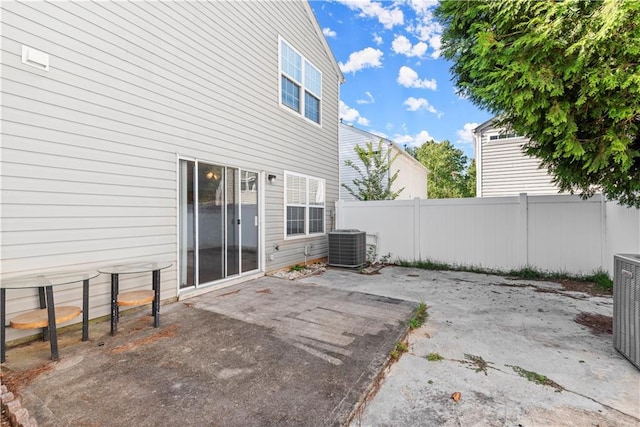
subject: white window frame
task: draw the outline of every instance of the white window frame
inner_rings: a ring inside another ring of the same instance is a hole
[[[278,73],[278,102],[280,107],[293,114],[302,118],[308,122],[320,127],[322,127],[323,117],[322,111],[323,107],[322,92],[322,71],[304,56],[287,41],[279,35],[278,40],[278,62],[279,66]],[[301,77],[300,81],[283,71],[282,60],[282,44],[284,43],[296,54],[301,58]],[[283,76],[290,80],[300,87],[299,102],[299,112],[282,102],[282,78]],[[305,94],[308,93],[317,99],[319,103],[318,114],[318,122],[307,117],[305,113]],[[305,85],[307,66],[311,66],[319,73],[320,83],[320,94]]]
[[[491,142],[495,142],[513,139],[522,138],[522,135],[518,135],[518,134],[512,131],[508,132],[501,132],[489,135],[488,136],[488,141]]]
[[[285,240],[289,240],[305,238],[313,236],[321,236],[326,234],[326,180],[318,177],[292,172],[284,171],[284,236]],[[289,206],[296,207],[305,207],[304,228],[304,234],[288,235],[287,232],[288,213],[287,209]],[[306,200],[305,204],[288,204],[288,176],[294,176],[305,179],[305,188]],[[323,227],[323,231],[319,233],[318,232],[312,233],[309,230],[310,208],[321,208],[323,209],[322,221]],[[310,180],[315,180],[321,183],[323,194],[323,200],[321,205],[311,203],[310,196]]]

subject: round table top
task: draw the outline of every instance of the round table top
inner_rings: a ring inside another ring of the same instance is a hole
[[[47,286],[55,286],[69,284],[91,279],[97,277],[100,273],[96,271],[60,271],[62,272],[43,273],[39,273],[12,277],[0,278],[0,288],[7,289],[20,289],[35,288]]]
[[[171,262],[153,261],[143,261],[141,262],[136,262],[124,264],[100,267],[98,270],[99,273],[110,274],[123,274],[142,273],[169,268],[172,264]]]

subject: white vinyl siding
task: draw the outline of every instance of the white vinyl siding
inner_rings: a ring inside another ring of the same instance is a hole
[[[483,130],[480,136],[481,152],[477,166],[480,179],[478,197],[509,196],[517,195],[521,193],[527,193],[531,195],[545,195],[558,193],[557,187],[552,183],[552,179],[545,169],[541,169],[539,159],[523,154],[522,147],[527,141],[525,137],[514,136],[506,138],[499,137],[506,134],[503,130],[489,127]]]
[[[3,275],[74,269],[150,258],[172,261],[173,267],[162,272],[162,299],[177,297],[177,157],[192,158],[278,176],[275,184],[265,183],[264,250],[267,256],[266,272],[303,261],[305,246],[312,244],[314,258],[326,256],[326,237],[283,241],[284,169],[326,177],[326,199],[331,205],[338,197],[338,165],[337,150],[339,74],[307,2],[189,2],[169,1],[165,2],[1,2],[2,73],[1,200],[2,253],[1,270]],[[279,38],[282,34],[322,73],[323,127],[294,118],[274,98],[278,96]],[[91,318],[109,313],[109,279],[103,275],[91,281]],[[38,304],[33,292],[8,290],[7,319]],[[50,67],[47,72],[22,63],[23,44],[50,55]],[[151,274],[121,278],[122,289],[149,286]],[[77,305],[80,294],[72,287],[55,296],[57,305]],[[8,341],[25,333],[8,329]]]

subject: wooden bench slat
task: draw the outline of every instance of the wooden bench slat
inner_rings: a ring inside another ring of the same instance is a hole
[[[19,315],[10,320],[10,327],[17,329],[32,329],[48,327],[48,313],[47,309],[36,309]],[[56,321],[57,325],[72,319],[80,315],[82,311],[79,307],[71,306],[61,306],[59,307],[55,307]]]
[[[119,306],[134,306],[148,304],[153,302],[154,298],[154,290],[138,290],[136,291],[131,291],[119,293],[117,297],[117,301]]]

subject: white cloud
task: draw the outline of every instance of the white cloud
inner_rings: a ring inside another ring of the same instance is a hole
[[[403,105],[407,106],[407,111],[416,111],[422,109],[424,109],[434,114],[437,114],[440,118],[441,114],[428,102],[428,100],[424,98],[419,98],[409,97],[404,101]]]
[[[402,25],[404,22],[404,16],[402,11],[394,4],[387,8],[384,7],[382,3],[368,0],[337,0],[341,3],[347,6],[351,9],[360,11],[360,17],[376,18],[385,28],[390,29],[397,25]]]
[[[433,49],[433,53],[432,51],[431,57],[435,59],[439,58],[441,54],[441,50],[442,44],[441,39],[441,35],[437,34],[439,35],[433,35],[429,40],[429,44]]]
[[[396,37],[392,43],[392,49],[395,53],[402,54],[408,57],[422,57],[428,48],[427,43],[421,41],[416,44],[412,46],[411,42],[404,36],[401,35]]]
[[[394,142],[400,145],[414,146],[415,147],[420,146],[427,141],[436,140],[425,130],[423,130],[417,134],[413,135],[407,134],[397,134],[392,138]]]
[[[372,95],[369,91],[366,91],[365,94],[367,97],[367,99],[362,99],[356,100],[356,103],[359,104],[370,104],[375,102],[375,100]]]
[[[406,37],[402,36],[396,36],[392,43],[392,50],[397,53],[401,53],[404,54],[411,51],[411,47],[412,47],[410,42]]]
[[[463,129],[457,130],[458,142],[469,144],[473,144],[473,131],[479,124],[474,122],[472,123],[464,123]]]
[[[420,21],[413,25],[408,26],[407,30],[415,35],[418,39],[426,42],[430,40],[434,35],[439,35],[443,32],[443,28],[441,24],[437,21],[435,19],[432,12],[429,9],[420,20]]]
[[[419,15],[424,15],[427,13],[428,9],[438,4],[438,0],[409,0],[408,3],[411,8]]]
[[[430,56],[435,59],[439,58],[441,54],[441,49],[442,45],[441,40],[441,35],[443,31],[442,25],[436,21],[431,10],[426,10],[421,18],[418,22],[407,27],[407,31],[413,34],[421,41],[427,43],[431,49],[433,49]]]
[[[322,31],[325,36],[326,37],[330,37],[335,38],[337,35],[337,33],[329,28],[328,26],[327,28],[323,28]]]
[[[424,88],[434,90],[437,88],[437,83],[435,79],[428,80],[426,79],[420,80],[417,73],[412,69],[406,66],[402,66],[399,71],[399,74],[397,80],[398,83],[405,87],[416,88]]]
[[[383,52],[377,49],[368,47],[363,50],[351,53],[348,60],[345,64],[339,63],[340,68],[343,73],[354,73],[357,71],[367,68],[377,68],[381,66],[381,57],[383,56]]]
[[[339,116],[344,122],[353,123],[355,122],[361,125],[365,126],[369,126],[369,120],[361,116],[359,112],[355,109],[350,107],[341,100],[339,102]]]
[[[375,33],[373,35],[373,40],[377,45],[381,45],[383,42],[383,41],[382,37]]]

